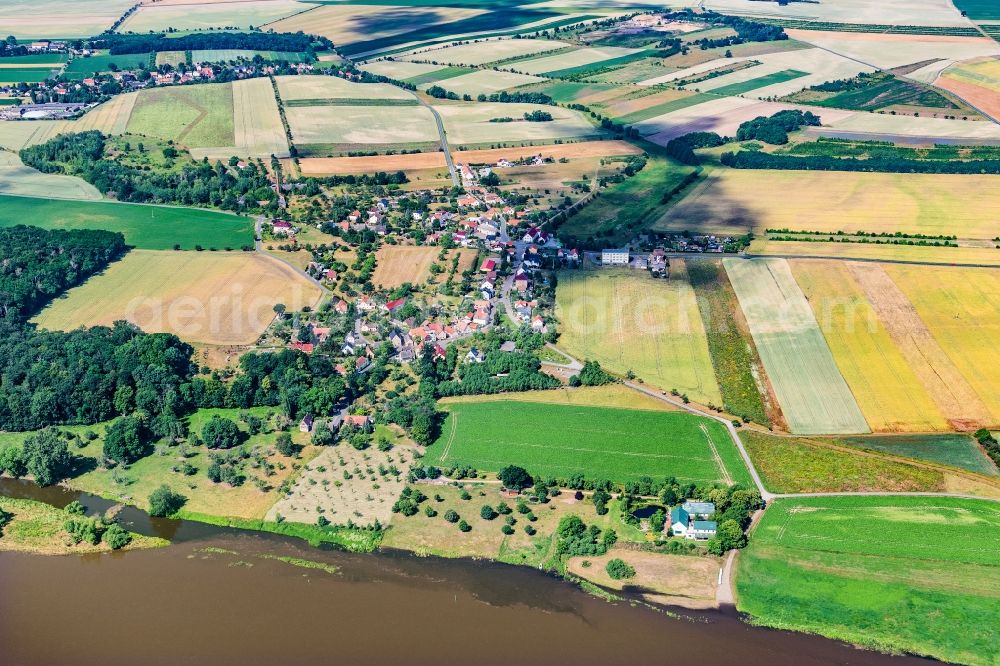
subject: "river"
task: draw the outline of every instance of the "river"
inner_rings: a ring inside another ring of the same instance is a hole
[[[252,533],[183,521],[154,519],[127,507],[118,517],[130,530],[173,540],[169,548],[88,556],[50,557],[0,552],[0,662],[6,666],[41,664],[283,664],[537,664],[667,664],[801,666],[825,664],[878,665],[928,663],[916,658],[881,655],[813,636],[755,628],[741,622],[734,612],[683,613],[680,619],[635,603],[602,601],[553,576],[527,568],[487,562],[416,557],[406,553],[353,554],[317,548],[277,535]],[[107,510],[111,502],[60,488],[40,488],[27,483],[0,478],[0,494],[44,501],[60,507],[78,498],[92,510]],[[337,567],[336,573],[301,568],[273,557],[308,559]]]

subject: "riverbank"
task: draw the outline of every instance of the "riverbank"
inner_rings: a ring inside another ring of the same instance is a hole
[[[0,530],[0,551],[22,552],[43,555],[62,555],[112,552],[112,548],[103,541],[95,545],[85,542],[74,544],[63,527],[70,514],[44,503],[0,496],[0,510],[12,517]],[[119,550],[126,551],[163,547],[170,544],[166,539],[145,536],[130,532],[131,541]]]

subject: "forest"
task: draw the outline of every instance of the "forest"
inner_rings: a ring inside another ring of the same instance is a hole
[[[127,252],[123,234],[99,230],[56,230],[48,231],[35,227],[19,225],[9,228],[0,228],[0,248],[4,248],[0,268],[0,322],[26,320],[54,297],[68,289],[81,283]]]
[[[325,37],[307,35],[303,33],[243,32],[202,32],[173,37],[162,34],[103,34],[90,40],[91,46],[98,48],[108,48],[111,55],[146,53],[159,51],[233,49],[269,51],[300,52],[312,53],[317,46],[320,50],[333,49],[333,43]]]

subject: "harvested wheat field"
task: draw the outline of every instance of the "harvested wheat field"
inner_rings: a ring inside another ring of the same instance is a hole
[[[893,265],[885,267],[885,271],[908,299],[933,338],[979,399],[971,404],[983,404],[988,412],[976,426],[997,426],[1000,422],[1000,311],[1000,273],[992,269],[964,269],[945,267],[923,267]]]
[[[472,43],[425,50],[406,56],[406,60],[427,61],[456,65],[477,66],[529,55],[564,49],[570,47],[569,43],[551,40],[531,39],[501,39],[489,40],[484,43]],[[520,66],[521,61],[506,66],[524,72]]]
[[[431,265],[436,263],[446,271],[449,267],[455,251],[465,260],[460,260],[459,273],[466,268],[475,256],[475,250],[456,250],[447,254],[446,258],[439,261],[440,248],[429,246],[411,246],[383,245],[376,253],[377,264],[372,279],[372,283],[382,288],[395,288],[407,282],[415,285],[424,283],[432,274],[430,269]]]
[[[601,136],[605,132],[593,126],[580,112],[560,107],[517,103],[472,103],[468,104],[436,104],[435,108],[442,118],[449,141],[454,145],[475,144],[517,143],[523,141],[553,141],[560,139]],[[523,114],[540,110],[550,113],[554,119],[547,122],[530,122],[523,119]],[[512,118],[512,122],[491,122],[494,118]]]
[[[929,396],[926,389],[894,342],[845,262],[823,261],[799,261],[790,263],[794,277],[807,299],[840,371],[850,388],[872,430],[880,432],[941,431],[951,428]]]
[[[159,31],[171,28],[181,31],[229,28],[246,29],[251,26],[259,27],[270,21],[308,9],[313,5],[293,0],[246,0],[238,2],[215,1],[194,3],[147,4],[129,16],[119,29],[123,32],[138,32]]]
[[[134,4],[134,0],[89,0],[85,3],[71,3],[66,0],[26,0],[14,1],[8,0],[0,4],[0,23],[4,37],[11,34],[21,39],[63,37],[87,37],[98,34],[109,28],[128,8]]]
[[[448,79],[440,84],[446,87],[450,91],[462,95],[467,94],[475,97],[481,94],[492,94],[499,91],[537,83],[546,80],[539,77],[521,74],[488,70],[477,70],[470,73]],[[439,84],[433,83],[428,83],[420,87],[424,89]]]
[[[758,256],[831,258],[888,261],[904,261],[930,264],[953,265],[977,267],[988,266],[1000,266],[1000,252],[991,246],[979,247],[945,247],[825,242],[791,241],[777,241],[758,238],[751,242],[749,253]]]
[[[741,259],[726,258],[724,264],[750,328],[751,333],[791,431],[798,434],[828,434],[869,432],[869,427],[848,385],[841,374],[810,307],[785,260]]]
[[[395,146],[409,144],[424,146],[439,140],[439,136],[432,113],[427,108],[402,106],[307,106],[286,108],[286,117],[296,144],[372,145]]]
[[[185,252],[133,250],[124,258],[54,302],[35,318],[42,328],[69,330],[81,326],[109,325],[119,319],[129,320],[148,332],[169,332],[189,341],[213,344],[252,344],[273,320],[273,305],[283,303],[289,311],[316,305],[322,293],[317,286],[282,263],[255,253],[229,252]]]
[[[273,154],[279,157],[288,157],[289,149],[273,89],[268,78],[256,78],[233,82],[233,101],[235,146],[239,155],[267,157]]]
[[[569,558],[566,565],[570,573],[610,589],[620,590],[634,588],[641,590],[641,595],[647,602],[671,605],[694,609],[717,608],[716,591],[722,560],[714,557],[696,557],[645,552],[629,549],[615,549],[601,556],[578,556]],[[627,580],[614,580],[607,574],[606,565],[613,558],[622,559],[635,569],[635,576]]]
[[[269,24],[266,28],[278,32],[303,32],[327,37],[338,46],[355,42],[370,41],[411,31],[417,28],[468,18],[481,14],[484,10],[449,7],[397,6],[381,6],[369,4],[354,5],[348,4],[341,5],[333,4],[311,5],[300,2],[300,7],[308,10]]]
[[[333,76],[309,75],[290,75],[276,77],[279,93],[283,101],[323,100],[340,99],[394,99],[413,100],[413,95],[407,90],[386,83],[357,83]]]
[[[596,360],[611,371],[624,374],[631,370],[639,379],[665,390],[676,389],[698,403],[720,405],[722,400],[711,361],[704,327],[692,287],[688,281],[683,260],[672,260],[670,279],[655,279],[639,272],[628,270],[570,271],[560,273],[557,291],[556,314],[561,323],[560,345],[570,354],[580,359]]]
[[[661,218],[655,228],[664,231],[689,230],[715,234],[727,234],[753,232],[759,236],[767,229],[787,229],[824,232],[857,231],[957,236],[966,239],[987,240],[1000,235],[1000,189],[996,188],[995,175],[912,174],[724,169],[715,172]]]
[[[876,264],[849,264],[852,275],[864,292],[895,345],[923,385],[940,412],[953,428],[961,430],[975,429],[976,424],[989,422],[991,418],[988,408],[972,386],[944,349],[895,279],[887,272],[887,268]],[[936,269],[920,267],[922,273],[936,274]]]
[[[403,80],[443,69],[447,66],[442,64],[421,63],[398,60],[380,60],[363,64],[362,69],[377,75],[383,75],[398,80]]]

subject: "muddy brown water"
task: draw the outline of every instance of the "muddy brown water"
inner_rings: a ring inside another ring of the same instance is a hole
[[[677,664],[771,666],[926,664],[926,660],[877,654],[813,636],[755,628],[743,623],[734,612],[683,613],[677,618],[642,605],[600,600],[553,576],[527,568],[486,562],[417,557],[404,553],[354,554],[316,548],[281,536],[233,530],[186,521],[152,519],[138,510],[125,508],[118,518],[133,531],[172,539],[170,548],[89,556],[50,557],[0,552],[0,665],[53,664],[373,664]],[[43,501],[60,507],[78,498],[92,510],[107,510],[112,502],[59,488],[40,488],[24,482],[0,479],[0,494]],[[335,574],[294,566],[273,557],[302,558],[338,567]]]

